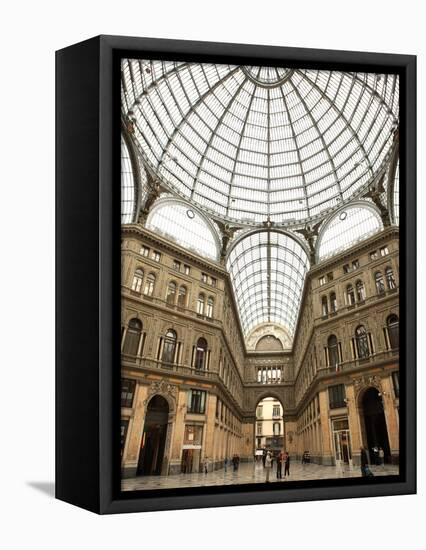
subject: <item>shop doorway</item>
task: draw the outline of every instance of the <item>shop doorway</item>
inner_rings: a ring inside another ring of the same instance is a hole
[[[141,445],[137,475],[160,475],[162,469],[168,422],[169,408],[167,401],[162,396],[156,395],[150,401],[148,405]]]
[[[189,449],[187,448],[182,450],[181,473],[194,473],[199,472],[200,466],[200,461],[201,449]]]
[[[378,459],[378,455],[376,449],[382,448],[384,452],[384,458],[385,462],[390,461],[390,450],[386,422],[382,399],[379,391],[375,388],[369,388],[364,394],[362,398],[362,406],[364,421],[366,443],[370,457],[370,462],[375,463]]]
[[[352,454],[350,432],[347,418],[332,419],[333,435],[333,439],[335,455],[336,465],[344,464],[352,468]]]

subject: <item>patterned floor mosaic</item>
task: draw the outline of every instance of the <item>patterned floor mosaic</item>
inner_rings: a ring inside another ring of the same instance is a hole
[[[122,480],[122,490],[125,491],[174,488],[229,485],[253,483],[264,483],[266,476],[262,464],[241,464],[237,472],[233,472],[232,468],[222,469],[207,473],[180,474],[167,476],[141,476]],[[343,469],[336,466],[323,466],[315,464],[302,464],[294,462],[291,466],[289,480],[293,481],[342,478],[361,477],[361,472],[359,466],[349,470],[347,466]],[[398,466],[390,465],[383,466],[370,466],[371,470],[375,476],[395,475],[399,473]],[[270,483],[286,483],[286,478],[280,480],[276,478],[276,471],[274,467],[270,476]]]

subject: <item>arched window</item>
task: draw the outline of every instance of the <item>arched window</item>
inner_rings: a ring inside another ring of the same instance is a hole
[[[129,355],[136,356],[137,354],[142,331],[142,323],[138,318],[134,318],[129,321],[127,330],[123,347],[123,354]]]
[[[375,275],[375,280],[376,290],[378,294],[383,294],[385,291],[385,287],[383,277],[381,272],[376,272]]]
[[[184,307],[186,306],[187,294],[187,289],[185,286],[181,286],[179,289],[178,296],[178,306],[180,307]]]
[[[177,286],[175,282],[171,281],[168,286],[166,296],[166,300],[167,304],[174,304],[176,296]]]
[[[347,303],[348,305],[352,305],[355,304],[355,293],[352,284],[350,284],[347,286],[346,293]]]
[[[333,293],[330,293],[330,310],[333,314],[334,313],[337,311],[337,301],[335,292],[331,292]]]
[[[357,301],[364,301],[366,296],[365,293],[365,288],[363,282],[360,280],[359,279],[356,283],[356,293]]]
[[[162,362],[167,363],[174,363],[175,355],[177,340],[177,336],[174,330],[169,329],[166,334],[164,341],[162,356]]]
[[[327,316],[328,314],[328,303],[326,295],[325,297],[324,295],[321,299],[322,312],[322,316]]]
[[[203,315],[204,314],[205,298],[204,294],[200,294],[197,301],[197,312],[199,315]]]
[[[387,326],[388,334],[390,349],[399,349],[399,320],[397,315],[393,314],[387,318]]]
[[[396,287],[396,283],[394,277],[393,271],[391,267],[387,267],[385,271],[385,273],[387,284],[389,289],[395,289]]]
[[[211,297],[209,297],[207,301],[206,314],[206,315],[208,318],[212,318],[213,316],[214,299]]]
[[[145,282],[144,293],[147,296],[152,296],[154,291],[155,284],[156,278],[154,274],[150,273],[147,277]]]
[[[204,370],[206,367],[207,345],[207,341],[202,337],[198,339],[195,351],[195,358],[194,367],[199,370]]]
[[[330,335],[327,342],[328,354],[329,366],[332,367],[336,368],[338,366],[339,362],[339,354],[337,337],[334,335]]]
[[[369,357],[370,353],[368,339],[368,335],[364,326],[361,325],[356,328],[355,332],[355,336],[356,346],[358,358],[365,358]]]
[[[144,273],[142,269],[139,268],[135,271],[132,282],[132,287],[131,287],[133,291],[140,293],[141,291],[143,280]]]

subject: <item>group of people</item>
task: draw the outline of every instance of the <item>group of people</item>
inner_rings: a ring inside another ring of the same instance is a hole
[[[239,455],[235,454],[234,454],[231,460],[229,461],[227,457],[224,458],[224,467],[225,473],[227,472],[227,468],[230,461],[231,465],[232,463],[233,471],[235,472],[237,471],[239,467],[240,459]]]
[[[282,468],[284,464],[284,477],[290,476],[290,456],[288,452],[284,451],[279,453],[275,455],[269,451],[265,451],[262,457],[263,466],[265,470],[266,482],[269,482],[270,473],[273,467],[273,463],[276,462],[276,475],[277,479],[282,479]]]
[[[372,477],[373,475],[369,468],[369,460],[368,456],[367,451],[364,447],[360,447],[360,461],[361,473],[363,477]],[[372,447],[372,458],[371,462],[377,465],[384,467],[385,463],[384,462],[384,450],[380,447]]]
[[[240,462],[240,456],[236,454],[235,453],[230,461],[226,456],[224,459],[223,463],[225,474],[227,471],[229,463],[230,464],[232,464],[233,470],[235,472],[238,470]],[[204,473],[207,474],[209,470],[210,461],[207,455],[204,459],[203,466]]]

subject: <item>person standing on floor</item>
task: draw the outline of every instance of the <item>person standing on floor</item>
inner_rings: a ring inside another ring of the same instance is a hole
[[[384,452],[382,447],[379,447],[378,453],[380,465],[384,468],[385,463],[384,462]]]
[[[224,469],[225,473],[227,472],[228,460],[226,456],[224,459]]]
[[[277,479],[282,479],[282,469],[283,453],[281,452],[280,451],[277,457],[277,469],[276,476],[277,474]]]
[[[284,477],[288,476],[286,475],[290,476],[290,456],[288,452],[286,452],[285,455],[285,464]]]
[[[238,455],[234,454],[232,460],[233,467],[233,471],[236,472],[238,468],[237,456]]]
[[[207,474],[208,472],[209,464],[209,460],[207,456],[206,456],[204,460],[204,473]]]
[[[265,460],[265,466],[266,478],[266,482],[269,482],[270,470],[271,472],[272,464],[272,459],[270,454],[269,451],[266,455]]]
[[[360,464],[362,476],[365,477],[367,476],[368,466],[368,459],[366,451],[364,447],[360,447]]]

